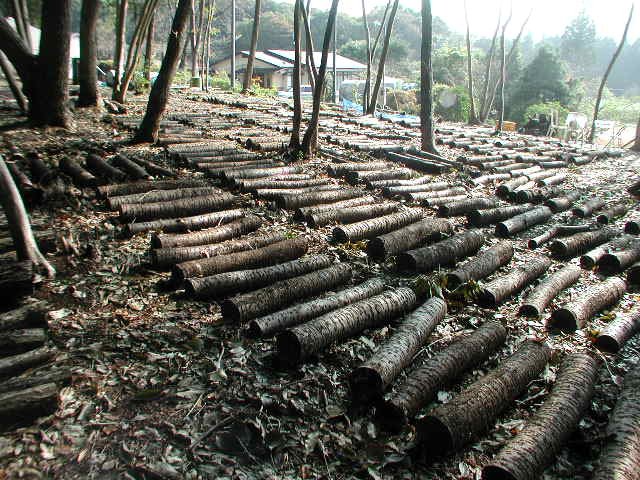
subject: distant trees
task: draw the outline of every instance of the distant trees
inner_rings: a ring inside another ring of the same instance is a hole
[[[580,79],[586,77],[593,72],[593,66],[595,62],[595,49],[596,33],[595,24],[584,9],[578,15],[567,27],[561,38],[560,52],[562,52],[562,58],[570,66],[570,71],[575,73]]]

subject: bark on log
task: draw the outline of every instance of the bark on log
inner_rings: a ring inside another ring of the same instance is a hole
[[[610,242],[595,248],[586,253],[580,257],[580,263],[582,268],[587,269],[593,269],[604,255],[611,251],[625,248],[632,244],[637,239],[630,235],[622,235],[621,237],[615,238]]]
[[[498,201],[488,198],[475,198],[473,199],[463,200],[442,205],[439,206],[438,211],[439,216],[444,217],[461,216],[476,210],[491,209],[500,206]]]
[[[373,219],[363,221],[348,225],[335,227],[333,230],[333,239],[339,243],[354,242],[390,232],[416,222],[422,219],[423,215],[422,211],[415,209],[409,209],[393,214],[387,215]]]
[[[382,261],[389,257],[422,245],[428,241],[436,241],[441,239],[443,233],[449,235],[453,232],[453,225],[445,219],[427,218],[411,224],[405,227],[374,238],[370,240],[367,246],[367,254],[373,259],[377,261]]]
[[[483,175],[472,180],[475,185],[484,185],[494,181],[507,180],[511,178],[511,174],[505,173],[507,174],[499,174]]]
[[[628,270],[627,275],[627,279],[630,284],[632,284],[636,285],[640,284],[640,262],[638,262],[631,266]]]
[[[539,257],[535,259],[530,259],[525,265],[515,268],[506,274],[484,285],[478,296],[478,304],[487,308],[495,308],[504,301],[518,292],[545,273],[551,265],[551,260],[546,257]]]
[[[188,278],[209,276],[231,271],[270,266],[299,258],[306,253],[308,246],[306,239],[302,238],[296,238],[282,241],[253,250],[239,252],[183,262],[174,266],[172,270],[172,281],[180,282]]]
[[[58,398],[58,388],[55,383],[47,383],[42,385],[36,386],[26,389],[0,394],[0,416],[4,425],[20,423],[29,418],[47,415],[56,410]]]
[[[139,158],[135,157],[130,159],[142,167],[148,172],[153,175],[164,177],[176,177],[177,175],[172,169],[165,167],[154,162]]]
[[[596,347],[608,353],[617,353],[624,345],[631,338],[640,330],[640,306],[635,304],[629,311],[617,314],[616,318],[605,326],[598,335],[595,342]]]
[[[223,175],[223,178],[230,183],[234,183],[238,180],[247,179],[254,179],[268,177],[275,175],[292,174],[301,173],[303,170],[299,167],[274,167],[272,168],[251,168],[238,171],[234,171]]]
[[[254,337],[264,337],[271,336],[279,332],[344,306],[381,293],[385,287],[384,283],[379,277],[366,281],[356,286],[337,292],[326,297],[307,302],[252,320],[248,326],[248,335]]]
[[[562,194],[563,190],[558,187],[543,187],[539,188],[535,188],[518,190],[515,193],[515,201],[518,203],[540,203]]]
[[[625,233],[634,234],[639,234],[640,232],[640,218],[636,219],[632,219],[627,221],[625,225]]]
[[[510,405],[527,387],[529,383],[537,377],[547,364],[551,353],[549,348],[543,344],[527,341],[522,344],[515,353],[486,375],[472,384],[448,403],[435,408],[417,423],[418,443],[425,456],[432,458],[450,451],[457,450],[482,433],[488,430],[494,423],[498,415]]]
[[[225,210],[194,216],[164,219],[147,222],[137,222],[126,225],[124,231],[129,236],[153,230],[160,230],[167,233],[174,232],[182,232],[216,226],[222,223],[226,223],[244,216],[245,212],[241,209],[234,209],[230,210]]]
[[[457,196],[439,197],[435,197],[424,198],[421,202],[421,206],[435,208],[441,205],[463,201],[469,198],[465,195],[455,195]]]
[[[434,191],[419,191],[402,194],[402,196],[411,202],[419,202],[426,199],[442,198],[447,197],[463,195],[467,192],[464,187],[454,187],[449,189]]]
[[[399,288],[360,301],[316,318],[305,323],[280,333],[277,337],[277,354],[282,363],[288,365],[297,365],[310,356],[318,353],[336,342],[343,341],[364,330],[381,326],[402,315],[412,310],[417,302],[416,294],[410,288]]]
[[[13,377],[5,381],[0,382],[0,394],[3,394],[14,391],[22,390],[49,383],[54,383],[60,386],[67,384],[72,376],[72,371],[68,368],[62,368],[50,369],[47,367],[26,376]]]
[[[566,181],[568,175],[561,173],[553,176],[538,180],[537,182],[539,185],[547,187],[552,186],[558,185]]]
[[[346,175],[350,172],[355,171],[369,171],[384,170],[394,166],[387,162],[378,161],[380,162],[356,162],[327,165],[327,172],[329,176],[337,177]]]
[[[640,416],[640,367],[636,366],[626,374],[622,391],[611,415],[606,429],[605,444],[601,456],[600,463],[593,476],[592,480],[638,480],[640,469],[640,424],[637,420]]]
[[[29,152],[27,156],[31,173],[34,181],[41,185],[46,186],[52,182],[56,176],[53,170],[46,165],[39,154],[36,152]]]
[[[199,245],[188,247],[175,247],[155,249],[150,252],[152,264],[157,267],[165,267],[201,258],[209,258],[220,255],[225,255],[233,253],[261,248],[287,239],[286,235],[279,233],[274,233],[252,237],[228,241],[207,245]]]
[[[436,396],[438,391],[461,376],[466,371],[484,361],[505,342],[507,334],[505,327],[498,321],[487,321],[471,334],[460,339],[427,360],[423,365],[409,373],[406,379],[397,388],[394,394],[378,408],[377,418],[386,429],[392,431],[398,431],[412,419],[416,416],[422,407],[430,403]]]
[[[572,332],[583,327],[596,313],[614,304],[620,300],[626,291],[626,284],[622,279],[615,277],[611,277],[598,284],[590,287],[586,291],[582,292],[576,300],[560,308],[554,310],[549,321],[549,328],[558,329],[565,332]]]
[[[151,176],[142,166],[134,162],[122,154],[118,154],[113,158],[112,162],[126,172],[128,176],[135,180],[145,180],[150,178]]]
[[[167,202],[161,201],[151,203],[133,204],[124,204],[119,207],[119,219],[124,222],[133,221],[137,223],[154,220],[196,215],[209,213],[232,205],[236,198],[233,194],[224,192],[211,195],[188,198],[183,198]]]
[[[70,177],[75,185],[81,188],[98,186],[98,179],[88,171],[81,166],[74,160],[68,157],[63,157],[60,161],[59,166],[62,171]]]
[[[46,331],[42,328],[29,328],[25,329],[19,329],[13,330],[0,334],[0,349],[3,355],[8,354],[22,353],[27,350],[35,348],[43,345],[47,338]]]
[[[109,209],[114,210],[118,209],[124,205],[129,204],[142,204],[160,202],[168,202],[180,199],[207,196],[214,196],[221,193],[221,190],[215,187],[195,187],[193,188],[186,188],[170,190],[161,190],[151,191],[139,194],[135,194],[109,197],[106,202]]]
[[[242,322],[256,318],[286,307],[297,301],[332,289],[348,282],[352,276],[352,270],[348,264],[340,263],[329,267],[325,269],[290,279],[277,282],[270,286],[251,292],[243,294],[224,300],[221,304],[221,311],[224,319],[238,322]]]
[[[309,215],[307,221],[310,227],[314,228],[318,228],[333,222],[337,222],[347,224],[370,219],[376,217],[392,213],[398,211],[398,204],[377,204],[329,211],[327,211],[316,214]]]
[[[293,189],[257,189],[254,193],[255,196],[261,199],[268,200],[277,200],[285,197],[294,197],[311,193],[320,193],[333,192],[341,190],[341,187],[337,185],[324,185],[312,187],[308,187]]]
[[[18,329],[38,327],[47,327],[46,316],[50,306],[44,301],[37,301],[0,314],[0,332],[4,332],[9,330]]]
[[[573,215],[580,218],[584,218],[591,215],[593,212],[602,208],[605,206],[605,201],[599,198],[595,198],[585,202],[581,205],[577,207],[572,209]]]
[[[629,245],[622,250],[613,252],[606,253],[598,260],[597,264],[600,271],[606,275],[621,273],[633,264],[640,260],[640,239],[634,239]]]
[[[514,253],[512,245],[510,241],[500,241],[495,245],[487,249],[471,259],[467,263],[453,271],[445,274],[445,285],[448,290],[452,291],[471,280],[477,281],[483,279],[511,261]]]
[[[396,259],[397,265],[399,270],[407,272],[429,272],[441,266],[454,265],[457,261],[478,251],[484,242],[484,236],[482,232],[478,230],[471,230],[464,233],[456,235],[432,245],[418,249],[412,250],[399,254]]]
[[[391,337],[382,345],[378,349],[370,359],[353,371],[350,377],[351,396],[356,403],[365,403],[378,402],[382,399],[385,390],[413,360],[414,356],[425,343],[436,326],[445,316],[447,311],[446,302],[438,297],[433,297],[404,318]]]
[[[551,240],[559,236],[564,236],[573,234],[586,232],[590,230],[591,226],[587,224],[583,225],[561,225],[548,230],[544,233],[528,240],[528,248],[533,250],[541,246]]]
[[[544,205],[548,207],[555,213],[563,212],[570,209],[574,202],[580,198],[581,194],[576,191],[572,191],[574,192],[569,192],[562,196],[551,198],[545,201]]]
[[[296,209],[321,204],[325,204],[347,199],[351,199],[362,195],[361,190],[349,189],[343,189],[339,190],[322,192],[312,192],[295,195],[283,195],[275,199],[276,204],[279,208],[288,209]]]
[[[597,222],[601,224],[608,224],[612,222],[615,218],[623,216],[627,213],[628,209],[627,205],[623,204],[618,204],[604,210],[598,214],[597,218]]]
[[[595,357],[586,353],[575,353],[567,355],[561,365],[551,392],[542,405],[526,423],[521,431],[507,443],[488,465],[483,468],[482,476],[483,480],[502,480],[507,478],[517,480],[534,480],[540,478],[545,468],[551,463],[577,426],[590,404],[594,391],[594,384],[597,380],[599,363]]]
[[[183,234],[153,234],[151,238],[151,248],[172,248],[214,244],[247,234],[256,230],[261,226],[263,222],[261,218],[255,215],[248,215],[246,217],[209,229]]]
[[[125,183],[101,186],[96,189],[100,197],[106,197],[146,193],[155,190],[169,190],[185,188],[203,187],[207,186],[203,180],[197,179],[176,179],[174,180],[148,181]]]
[[[293,217],[296,221],[308,220],[311,215],[318,214],[324,212],[353,207],[367,205],[375,203],[376,199],[372,196],[364,196],[362,197],[358,197],[351,199],[316,206],[299,208],[295,210]]]
[[[9,375],[15,375],[29,368],[49,361],[54,355],[56,351],[46,347],[42,347],[27,352],[2,358],[0,358],[0,378]]]
[[[392,186],[383,189],[383,193],[385,196],[402,195],[407,193],[420,192],[432,192],[450,189],[453,186],[448,182],[434,182],[430,183],[426,183],[406,185]]]
[[[275,180],[265,180],[255,181],[251,183],[242,182],[238,184],[239,188],[243,191],[254,192],[260,189],[289,189],[306,188],[331,184],[328,179],[318,178],[319,179],[283,181]]]
[[[219,298],[233,294],[261,288],[275,282],[298,276],[329,267],[333,262],[333,258],[326,255],[316,255],[287,262],[272,266],[250,270],[234,271],[201,278],[191,278],[186,280],[185,289],[187,294],[198,299]]]
[[[93,173],[109,180],[122,181],[127,175],[122,171],[114,167],[97,155],[93,154],[89,154],[86,158],[86,165]]]
[[[359,182],[363,182],[380,180],[399,179],[410,179],[413,175],[415,171],[405,168],[388,168],[390,169],[379,171],[356,171],[350,172],[345,175],[345,179],[350,183],[355,184]]]
[[[553,213],[549,207],[541,206],[527,211],[497,224],[495,230],[495,235],[502,237],[509,237],[525,230],[535,225],[546,222],[548,220],[552,217]]]
[[[576,283],[580,279],[581,270],[578,266],[569,264],[545,278],[525,299],[519,309],[519,314],[524,316],[535,317],[541,315],[544,310],[561,291]]]
[[[510,180],[497,186],[495,192],[497,196],[506,197],[509,193],[514,191],[514,189],[527,183],[530,180],[525,176],[521,176],[515,179]]]
[[[526,212],[534,208],[532,205],[524,204],[526,205],[519,205],[495,208],[484,210],[473,210],[467,214],[467,220],[470,226],[479,227],[485,226],[503,221]]]
[[[579,233],[570,236],[566,238],[553,241],[549,246],[549,248],[553,255],[559,258],[567,259],[583,253],[594,247],[606,242],[620,233],[617,229],[606,227],[598,230]]]

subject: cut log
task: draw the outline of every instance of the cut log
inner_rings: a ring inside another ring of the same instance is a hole
[[[349,189],[339,189],[341,190],[336,190],[321,192],[311,192],[293,195],[282,195],[275,198],[275,203],[279,208],[288,209],[296,209],[321,204],[333,203],[342,200],[351,199],[362,195],[361,190]]]
[[[151,238],[151,248],[163,248],[184,247],[213,244],[247,234],[256,230],[262,225],[262,219],[255,215],[249,215],[245,217],[223,225],[200,231],[183,234],[153,234]]]
[[[198,299],[219,298],[233,294],[261,288],[274,282],[291,278],[329,267],[333,262],[333,258],[327,255],[316,255],[267,267],[250,270],[245,270],[223,273],[216,275],[200,278],[188,278],[185,283],[185,289],[187,294]]]
[[[428,207],[435,208],[439,206],[448,204],[467,200],[469,198],[465,195],[454,195],[456,196],[438,197],[428,197],[422,199],[421,204],[424,207]]]
[[[417,422],[418,444],[425,456],[431,458],[439,456],[447,452],[457,450],[479,435],[490,429],[499,414],[511,404],[544,369],[551,355],[550,349],[546,345],[526,340],[511,357],[501,362],[499,366],[475,382],[446,404],[436,407]]]
[[[151,177],[149,173],[140,165],[132,161],[127,157],[121,154],[117,154],[113,159],[112,162],[126,172],[132,179],[139,180],[145,180]]]
[[[628,270],[627,275],[627,279],[630,284],[636,285],[640,284],[640,262],[638,262],[631,266]]]
[[[401,195],[409,201],[415,203],[420,202],[426,199],[431,199],[440,198],[463,195],[466,193],[466,189],[463,187],[453,187],[448,189],[433,191],[425,191],[409,192]]]
[[[56,173],[46,165],[39,154],[35,152],[30,152],[27,157],[33,180],[41,185],[46,186],[50,184],[56,177]]]
[[[356,403],[365,403],[378,402],[382,399],[385,390],[413,360],[414,356],[425,343],[436,326],[445,316],[447,311],[446,302],[438,297],[433,297],[415,310],[406,316],[393,334],[375,353],[370,359],[353,371],[350,377],[350,384],[352,397]]]
[[[583,225],[562,225],[550,229],[538,236],[528,240],[528,249],[535,249],[543,245],[554,238],[589,231],[592,227],[587,224]]]
[[[524,231],[533,226],[547,221],[552,217],[553,213],[549,207],[542,206],[527,211],[523,213],[510,218],[510,219],[497,223],[495,230],[495,235],[502,237],[509,237],[520,232]]]
[[[122,206],[128,204],[142,204],[160,202],[167,202],[179,199],[206,196],[213,196],[221,193],[220,189],[213,187],[195,187],[193,188],[185,188],[169,190],[159,190],[136,194],[109,197],[106,202],[109,209],[114,210],[118,209]]]
[[[444,286],[449,290],[452,291],[471,280],[477,281],[483,279],[511,261],[514,253],[512,245],[510,241],[500,241],[495,245],[480,253],[463,265],[455,270],[446,274],[444,278],[445,282]]]
[[[384,234],[403,227],[421,220],[423,214],[421,210],[415,209],[408,209],[403,211],[369,220],[363,221],[348,225],[335,227],[333,230],[333,239],[339,243],[354,242]]]
[[[46,317],[50,308],[48,303],[41,301],[37,301],[19,307],[4,313],[0,313],[0,332],[4,332],[10,330],[27,328],[42,327],[46,328],[47,324]]]
[[[434,182],[430,183],[423,183],[415,185],[406,185],[394,186],[387,188],[385,188],[383,192],[385,196],[403,195],[408,193],[419,192],[432,192],[446,190],[450,189],[452,187],[451,183],[447,182]]]
[[[312,355],[316,354],[333,344],[347,339],[364,330],[381,326],[413,309],[417,302],[416,294],[410,288],[398,288],[360,301],[316,318],[281,333],[277,336],[277,356],[284,365],[297,365]]]
[[[122,180],[126,177],[126,173],[114,167],[108,163],[102,158],[94,154],[89,154],[86,158],[86,164],[89,170],[90,170],[95,174],[106,179],[118,181]]]
[[[321,186],[330,184],[329,180],[321,178],[317,179],[303,180],[294,180],[286,181],[265,179],[261,180],[247,181],[238,182],[239,188],[243,191],[254,192],[259,189],[288,189],[305,188],[317,186]]]
[[[50,414],[56,410],[58,398],[58,386],[54,383],[47,383],[21,390],[0,394],[0,413],[1,423],[6,426],[12,424],[19,424],[27,419]]]
[[[9,261],[0,261],[0,289],[3,293],[3,297],[0,301],[0,307],[3,308],[9,306],[13,308],[14,304],[22,297],[32,294],[36,285],[38,277],[34,271],[34,264],[31,260],[19,261],[13,261],[15,254],[9,253]]]
[[[307,220],[308,222],[310,216],[315,214],[347,208],[359,206],[364,206],[375,203],[376,199],[371,196],[366,196],[362,197],[358,197],[351,199],[316,206],[299,208],[295,210],[293,218],[298,221]]]
[[[611,207],[600,212],[597,217],[597,222],[601,224],[609,224],[616,218],[624,216],[627,212],[628,208],[626,204],[618,204]]]
[[[68,157],[63,157],[60,161],[59,165],[61,170],[70,177],[75,185],[80,188],[98,186],[98,179],[74,160]]]
[[[596,347],[608,353],[617,353],[624,345],[631,338],[640,331],[640,305],[634,304],[629,311],[621,313],[617,313],[616,318],[605,326],[599,333],[595,342]]]
[[[471,230],[464,233],[455,235],[445,240],[443,240],[433,245],[405,252],[398,255],[396,259],[397,265],[399,270],[407,272],[428,272],[443,266],[455,265],[455,263],[461,259],[473,254],[478,251],[484,242],[484,236],[482,232],[478,230]]]
[[[2,358],[0,360],[0,377],[17,374],[31,367],[39,365],[48,361],[53,358],[55,351],[46,347],[42,347],[27,352]]]
[[[340,263],[318,271],[290,279],[277,282],[270,286],[251,292],[243,294],[224,300],[221,304],[221,310],[224,319],[238,322],[242,322],[253,319],[286,307],[297,301],[332,289],[348,282],[352,276],[352,270],[348,264]]]
[[[144,193],[154,190],[170,190],[184,188],[190,188],[207,186],[204,181],[199,179],[188,178],[182,179],[155,181],[149,181],[125,183],[101,186],[97,188],[98,195],[102,197],[127,195]]]
[[[181,282],[188,278],[208,276],[231,271],[270,266],[275,265],[298,258],[306,253],[308,246],[306,239],[300,238],[289,239],[256,249],[183,262],[174,266],[172,270],[172,281]]]
[[[226,210],[188,217],[164,219],[147,222],[143,222],[131,223],[125,226],[124,231],[129,236],[153,230],[162,231],[166,233],[175,232],[182,232],[216,226],[222,223],[226,223],[244,216],[245,212],[241,209],[234,209],[232,210]]]
[[[602,282],[590,287],[580,294],[578,298],[571,303],[567,304],[563,307],[554,310],[549,321],[549,327],[553,329],[557,329],[567,332],[572,332],[583,327],[595,314],[604,309],[611,306],[620,300],[626,291],[626,284],[622,279],[615,277],[610,277]]]
[[[466,215],[466,214],[476,210],[491,209],[495,208],[499,206],[499,202],[493,199],[487,198],[472,198],[474,199],[463,200],[442,205],[439,206],[438,211],[438,215],[442,217],[448,217]]]
[[[26,351],[43,345],[47,338],[46,330],[42,328],[29,328],[25,329],[18,329],[0,333],[0,350],[3,356],[8,353],[14,354],[17,353],[22,353]]]
[[[606,242],[620,233],[620,231],[610,227],[606,227],[598,230],[579,233],[575,234],[563,239],[553,241],[549,246],[549,248],[553,255],[557,257],[567,259],[583,253],[596,246]]]
[[[563,191],[557,187],[540,187],[542,188],[519,189],[515,192],[515,196],[514,200],[518,203],[540,203],[557,196],[563,193]]]
[[[223,177],[228,183],[234,183],[238,180],[247,179],[252,179],[269,177],[275,175],[294,174],[301,173],[302,169],[299,167],[274,167],[272,168],[250,168],[237,171],[234,171],[224,174]]]
[[[486,284],[482,288],[478,296],[478,304],[484,307],[491,308],[495,308],[504,301],[520,291],[547,271],[551,265],[551,260],[546,257],[529,258],[527,263],[518,267]]]
[[[178,175],[171,169],[157,164],[157,163],[136,157],[130,159],[142,167],[148,172],[153,175],[164,177],[175,177]]]
[[[554,213],[562,212],[570,209],[574,202],[578,200],[581,196],[579,192],[573,191],[574,192],[569,192],[562,196],[551,198],[545,201],[544,205],[549,207]]]
[[[639,234],[640,232],[640,218],[632,218],[625,223],[625,233],[634,234]]]
[[[623,250],[606,253],[598,260],[597,264],[601,272],[607,275],[611,275],[621,273],[633,264],[640,260],[640,239],[635,239]]]
[[[339,191],[341,187],[337,185],[320,185],[322,186],[309,187],[294,189],[257,189],[254,194],[257,197],[264,200],[277,200],[282,198],[285,196],[292,196],[305,195],[311,193],[323,193],[335,191]]]
[[[378,204],[327,211],[310,215],[306,218],[310,227],[317,228],[335,222],[346,224],[357,222],[392,213],[398,210],[398,204],[388,203],[386,204]]]
[[[520,307],[519,311],[520,315],[531,317],[536,317],[542,314],[544,310],[561,291],[576,283],[579,279],[581,274],[581,269],[575,265],[569,264],[545,278],[526,298]]]
[[[167,202],[161,201],[151,203],[133,204],[126,204],[119,207],[120,216],[120,220],[124,222],[132,221],[141,222],[178,217],[198,215],[208,213],[231,206],[237,197],[229,193],[224,192],[213,195],[202,196],[190,198],[184,198]]]
[[[449,235],[453,232],[453,225],[448,221],[443,219],[427,218],[394,231],[374,238],[370,240],[367,246],[367,252],[370,257],[377,261],[382,261],[389,257],[422,245],[429,241],[436,241],[441,239],[443,233]]]
[[[640,366],[636,366],[625,375],[622,391],[611,414],[604,438],[605,443],[603,448],[599,465],[591,480],[637,480],[640,469],[640,424],[638,420],[640,416]]]
[[[580,258],[581,267],[585,269],[593,269],[604,255],[611,251],[613,251],[626,248],[634,242],[636,238],[630,235],[623,235],[605,244],[595,248],[582,255]]]
[[[472,180],[475,185],[484,185],[492,182],[511,179],[511,175],[507,173],[498,173],[500,174],[483,175]]]
[[[360,182],[395,179],[409,179],[414,175],[415,171],[405,168],[391,168],[386,170],[374,171],[356,171],[348,172],[345,176],[345,178],[349,183],[354,184]]]
[[[538,184],[546,187],[558,185],[566,181],[567,177],[567,175],[563,173],[560,173],[553,176],[541,179],[537,181]]]
[[[487,466],[483,468],[482,480],[502,480],[506,479],[523,480],[536,480],[541,476],[545,468],[551,463],[577,426],[590,404],[594,391],[594,385],[598,377],[599,361],[593,356],[586,353],[574,353],[566,356],[561,365],[551,392],[542,405],[526,423],[522,430],[506,444]]]
[[[384,427],[391,431],[398,431],[409,421],[414,418],[421,408],[431,402],[442,388],[456,380],[466,371],[484,361],[505,342],[507,334],[505,327],[497,321],[487,321],[470,335],[458,340],[430,358],[420,367],[410,372],[405,381],[400,384],[392,396],[378,408],[377,417]]]
[[[364,282],[359,285],[337,292],[326,297],[304,303],[252,320],[248,327],[248,335],[254,337],[265,337],[273,335],[288,328],[301,324],[306,321],[347,305],[382,293],[385,287],[384,283],[379,277]]]
[[[249,238],[243,238],[214,244],[185,247],[175,247],[156,249],[151,250],[150,254],[152,264],[157,267],[165,267],[201,258],[210,258],[219,255],[225,255],[243,251],[258,249],[287,239],[286,235],[282,233],[263,234]]]
[[[525,176],[521,176],[514,179],[508,181],[497,186],[495,192],[497,196],[506,197],[509,193],[514,191],[514,189],[525,184],[530,180]]]
[[[533,206],[527,204],[525,205],[521,205],[502,207],[484,210],[473,210],[467,214],[467,220],[469,224],[475,227],[481,227],[497,223],[501,221],[506,220],[515,216],[526,212],[534,208]]]
[[[353,171],[372,171],[388,169],[394,165],[386,162],[379,161],[377,162],[358,162],[335,164],[327,165],[327,171],[328,175],[336,177],[343,176]]]
[[[589,216],[595,211],[601,209],[605,206],[605,201],[599,198],[595,198],[588,201],[579,206],[572,209],[573,215],[582,218]]]

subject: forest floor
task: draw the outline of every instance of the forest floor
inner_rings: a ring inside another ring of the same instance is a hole
[[[509,327],[507,346],[446,391],[439,392],[436,404],[445,402],[507,357],[524,338],[545,339],[556,354],[545,371],[481,439],[440,461],[427,465],[417,462],[410,452],[416,433],[409,427],[396,436],[379,430],[371,411],[352,408],[346,378],[393,331],[392,327],[371,331],[333,348],[295,370],[280,370],[273,362],[274,340],[246,339],[239,325],[223,322],[217,303],[194,301],[164,286],[169,273],[153,269],[148,262],[148,234],[126,239],[120,235],[116,216],[87,188],[32,210],[32,217],[42,219],[71,245],[71,251],[50,256],[58,272],[55,280],[44,282],[34,295],[52,304],[49,323],[51,341],[59,351],[55,363],[73,368],[72,384],[62,389],[56,413],[0,434],[0,478],[129,479],[318,478],[479,479],[481,468],[545,401],[562,353],[592,349],[593,336],[609,317],[603,316],[573,335],[548,334],[543,318],[528,320],[516,316],[520,295],[493,311],[467,304],[453,305],[415,361],[419,362],[488,319],[498,319]],[[588,479],[597,463],[608,417],[629,367],[637,363],[640,346],[636,337],[617,356],[604,356],[595,396],[577,431],[544,476],[549,479]],[[40,130],[5,127],[14,119],[4,111],[2,135],[20,148],[40,151],[54,164],[65,155],[94,149],[146,155],[163,155],[160,147],[126,145],[130,133],[103,119],[104,112],[75,111],[70,130]],[[329,242],[331,227],[314,230],[292,221],[289,212],[273,209],[267,202],[250,201],[247,207],[266,221],[263,231],[281,231],[308,237],[312,253],[324,252],[353,264],[358,279],[380,274],[392,285],[409,285],[413,279],[394,273],[392,263],[370,264],[360,245],[336,245]],[[625,188],[640,167],[637,157],[604,159],[570,172],[572,184],[613,201],[627,195]],[[548,229],[543,224],[513,238],[516,265],[535,259],[525,240]],[[186,112],[225,108],[173,94],[170,112]],[[585,271],[582,282],[561,295],[556,304],[579,295],[598,275]],[[323,176],[328,160],[321,157],[305,163],[306,169]],[[628,291],[619,307],[622,312],[640,299],[638,292]],[[129,115],[141,114],[143,102],[132,103]],[[181,169],[182,176],[193,175],[191,170]]]

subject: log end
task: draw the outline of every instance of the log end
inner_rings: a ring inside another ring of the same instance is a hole
[[[580,267],[586,270],[590,270],[594,268],[595,267],[595,263],[592,257],[588,256],[589,255],[584,255],[580,257]]]
[[[379,426],[385,431],[392,433],[399,433],[408,423],[408,417],[405,411],[401,407],[390,401],[386,401],[376,407],[376,420]]]
[[[159,248],[163,248],[161,239],[160,238],[159,234],[154,232],[151,236],[150,241],[150,248],[152,249]]]
[[[538,248],[539,246],[538,242],[536,239],[532,238],[533,239],[529,239],[527,245],[530,250],[534,250]]]
[[[554,256],[562,258],[569,256],[568,248],[563,242],[559,241],[554,241],[549,244],[549,249]]]
[[[640,232],[640,222],[630,221],[628,221],[625,225],[624,232],[630,234],[639,234]]]
[[[520,307],[519,311],[519,315],[526,317],[535,317],[539,316],[541,312],[540,311],[537,306],[536,306],[532,304],[522,304]]]
[[[407,272],[415,272],[417,269],[417,264],[416,260],[413,255],[409,252],[403,252],[396,257],[397,266],[400,271]]]
[[[450,451],[454,448],[453,434],[449,428],[442,420],[437,417],[432,415],[428,415],[420,419],[416,425],[419,448],[426,458],[437,458]]]
[[[241,319],[241,313],[238,305],[231,299],[224,299],[220,304],[221,312],[222,316],[225,321],[239,322]]]
[[[504,238],[506,238],[510,236],[510,232],[508,226],[503,222],[501,222],[496,224],[495,231],[495,235]]]
[[[477,302],[481,307],[486,308],[497,308],[498,302],[494,293],[487,289],[482,289],[477,298]]]
[[[482,480],[518,480],[518,477],[517,477],[505,467],[495,464],[491,464],[484,467],[482,471]]]
[[[616,339],[609,335],[605,334],[602,334],[597,337],[595,341],[595,345],[598,349],[607,353],[615,354],[620,350],[621,346]]]
[[[574,312],[573,312],[567,308],[562,308],[555,310],[552,314],[548,324],[551,329],[556,329],[565,332],[573,332],[577,330],[578,326],[578,321],[577,317]]]
[[[586,215],[585,211],[581,208],[576,208],[572,209],[572,214],[577,217],[580,218],[585,218],[586,216]]]
[[[349,241],[348,235],[346,233],[341,227],[335,227],[332,232],[332,234],[333,240],[339,243],[345,243]]]
[[[370,258],[378,262],[382,262],[386,259],[387,255],[385,245],[383,241],[378,237],[377,237],[370,240],[367,245],[367,253]]]
[[[276,340],[277,357],[280,363],[287,366],[294,366],[298,364],[302,361],[302,346],[298,337],[293,330],[286,330],[277,335]]]
[[[599,215],[598,215],[596,219],[599,224],[605,225],[610,223],[610,220],[608,216],[603,214]]]
[[[178,285],[183,284],[186,279],[187,279],[187,275],[180,265],[178,264],[179,265],[174,265],[171,270],[171,277],[170,279],[171,283]]]
[[[606,275],[612,275],[617,273],[621,273],[622,267],[620,260],[616,255],[610,254],[605,254],[598,262],[599,271]]]
[[[352,399],[354,403],[361,404],[370,404],[379,402],[383,396],[384,387],[382,379],[379,373],[373,368],[365,366],[360,366],[353,371],[350,377],[350,386]]]

